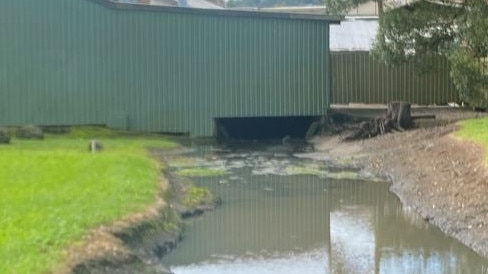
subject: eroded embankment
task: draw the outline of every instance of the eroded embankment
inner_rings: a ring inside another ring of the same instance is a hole
[[[155,273],[162,274],[171,272],[161,264],[162,257],[175,248],[182,237],[183,229],[183,219],[192,217],[201,214],[207,210],[212,210],[220,204],[220,200],[216,198],[209,192],[204,192],[205,195],[194,196],[196,186],[189,180],[165,172],[161,176],[161,180],[155,203],[142,212],[128,216],[111,225],[101,227],[92,231],[82,240],[82,244],[76,245],[69,250],[67,263],[57,273],[116,273],[123,274],[128,273]],[[161,152],[153,151],[153,155],[164,162]],[[185,201],[191,201],[190,205]]]
[[[139,232],[143,229],[149,231],[148,227],[155,228],[159,228],[159,240],[155,245],[163,247],[171,242],[174,242],[180,230],[180,223],[178,219],[165,219],[169,216],[173,215],[172,211],[167,202],[163,198],[170,188],[169,181],[162,177],[155,204],[151,205],[144,211],[126,217],[110,225],[100,227],[92,231],[82,240],[82,244],[73,246],[68,252],[68,258],[66,266],[58,272],[63,273],[133,273],[134,270],[140,270],[146,273],[165,273],[166,270],[152,262],[155,258],[156,246],[152,249],[137,250],[130,245],[129,238],[134,237],[139,237]],[[156,235],[147,234],[147,236],[155,237]],[[168,227],[171,222],[171,229]]]
[[[367,140],[347,143],[340,142],[340,137],[322,137],[315,140],[316,147],[320,152],[337,159],[351,159],[366,169],[378,171],[391,177],[391,191],[397,195],[405,206],[415,209],[423,218],[437,226],[447,234],[456,238],[483,256],[488,258],[488,196],[487,171],[484,164],[484,152],[482,148],[475,144],[455,138],[452,134],[457,127],[454,123],[444,126],[440,126],[413,130],[401,133],[390,134]]]

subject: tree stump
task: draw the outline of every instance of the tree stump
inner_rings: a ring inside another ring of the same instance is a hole
[[[388,133],[395,130],[400,131],[404,131],[410,128],[414,125],[413,120],[411,116],[411,107],[410,103],[406,102],[390,102],[388,105],[387,115],[380,117],[361,122],[356,130],[344,138],[344,141],[350,141],[369,138]]]
[[[388,105],[388,109],[386,119],[390,119],[393,123],[392,125],[398,130],[404,131],[404,130],[413,127],[413,121],[411,117],[411,107],[410,103],[404,102],[390,102]]]
[[[89,151],[93,153],[101,151],[104,149],[103,143],[97,140],[92,140],[89,142],[88,149]]]

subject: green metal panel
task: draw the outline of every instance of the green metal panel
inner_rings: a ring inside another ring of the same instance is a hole
[[[169,132],[189,132],[196,137],[213,135],[213,118],[221,117],[293,116],[325,114],[329,105],[328,52],[328,21],[320,17],[291,16],[240,12],[204,11],[175,8],[152,8],[109,3],[99,0],[17,0],[13,1],[0,1],[0,124],[13,125],[30,123],[44,125],[79,124],[109,124],[134,130]]]
[[[410,64],[406,64],[395,67],[389,67],[373,59],[368,52],[333,52],[331,55],[331,72],[332,76],[331,101],[334,104],[361,103],[379,103],[384,104],[390,101],[401,100],[423,105],[442,104],[449,102],[457,102],[459,97],[457,92],[451,81],[449,74],[449,66],[447,60],[442,58],[432,59],[433,71],[428,73],[418,73],[414,65]]]

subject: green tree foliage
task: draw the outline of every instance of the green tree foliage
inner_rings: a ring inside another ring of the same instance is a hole
[[[374,46],[373,54],[380,59],[389,64],[397,64],[405,62],[413,62],[423,69],[428,69],[429,58],[441,55],[446,57],[450,62],[452,80],[460,94],[460,99],[473,105],[487,107],[488,103],[488,5],[485,0],[466,0],[462,2],[454,0],[446,0],[442,1],[419,1],[407,6],[387,10],[381,17],[377,40]]]
[[[448,55],[451,65],[451,76],[457,88],[460,92],[460,98],[474,105],[488,107],[488,10],[488,5],[480,0],[470,1],[466,11],[464,24],[460,24],[457,47]]]
[[[459,16],[460,10],[456,8],[448,6],[439,6],[426,1],[416,3],[414,6],[408,6],[387,11],[380,17],[380,25],[377,38],[374,49],[374,53],[382,60],[391,64],[397,64],[408,61],[421,62],[426,57],[443,53],[449,50],[449,49],[456,40],[455,27],[455,21]]]
[[[395,6],[393,1],[385,1],[386,11],[382,13],[383,7],[383,0],[377,0],[380,13],[380,25],[373,52],[376,57],[386,63],[395,65],[407,62],[415,63],[421,72],[429,69],[430,59],[440,56],[446,57],[450,63],[452,80],[459,92],[460,99],[475,106],[488,107],[488,0],[420,0],[405,6]],[[368,1],[366,0],[325,0],[326,7],[329,14],[344,14],[352,8]]]

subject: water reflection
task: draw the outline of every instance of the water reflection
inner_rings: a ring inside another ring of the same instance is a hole
[[[297,254],[283,254],[277,257],[245,258],[236,258],[232,260],[224,260],[213,263],[192,264],[173,268],[173,272],[180,274],[194,274],[203,273],[222,274],[226,273],[241,274],[257,273],[262,274],[274,274],[278,273],[282,274],[311,273],[324,273],[324,265],[328,265],[325,249],[319,249],[315,250],[312,250],[305,253]]]
[[[352,180],[334,180],[307,171],[310,166],[322,172],[330,172],[332,166],[328,163],[296,158],[289,155],[252,152],[212,152],[212,157],[199,156],[210,160],[204,164],[214,161],[228,170],[228,176],[195,179],[197,184],[208,187],[223,199],[222,207],[195,220],[188,226],[184,239],[176,250],[164,258],[164,263],[170,266],[174,273],[373,273],[481,273],[488,265],[485,260],[453,239],[445,236],[437,229],[429,225],[413,213],[403,210],[397,199],[389,192],[387,183]],[[300,171],[298,176],[283,174],[282,170],[290,170],[290,167]],[[254,172],[268,168],[268,172]],[[305,171],[295,167],[308,167]]]

